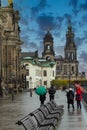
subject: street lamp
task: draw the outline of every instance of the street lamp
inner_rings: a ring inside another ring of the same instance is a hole
[[[32,97],[32,77],[30,77],[30,97]]]
[[[69,89],[70,87],[70,81],[71,75],[69,71],[69,73]]]
[[[70,87],[70,83],[71,73],[70,70],[71,72],[70,63],[70,57],[69,60],[69,89]]]
[[[10,34],[10,30],[5,30],[4,33],[6,40],[6,52],[5,50],[6,54],[5,52],[6,56],[6,65],[5,63],[6,71],[6,84],[8,88],[8,76],[7,78],[8,74],[7,76],[8,72],[8,42],[7,42]]]
[[[0,76],[0,96],[3,97],[3,94],[1,84],[2,80]]]
[[[42,84],[42,79],[40,79],[40,87]]]
[[[0,79],[2,79],[2,35],[0,31]],[[0,87],[1,85],[1,80],[0,82]]]
[[[30,88],[29,86],[30,90],[32,88],[31,84],[32,86],[32,77],[29,78],[30,82]]]

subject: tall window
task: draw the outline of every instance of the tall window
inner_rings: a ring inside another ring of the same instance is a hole
[[[47,81],[44,81],[44,85],[48,86],[47,85]]]
[[[74,58],[74,57],[73,53],[71,53],[72,61]]]
[[[54,76],[54,70],[53,72],[53,78]]]
[[[50,45],[46,45],[47,50],[51,49],[50,48]]]
[[[68,66],[64,65],[64,74],[67,74],[67,67]]]
[[[46,76],[47,76],[47,72],[48,71],[44,70],[43,75]]]
[[[72,66],[72,71],[74,74],[74,66]]]
[[[47,47],[48,51],[50,48],[49,44]]]
[[[70,57],[70,53],[68,53],[68,60]]]

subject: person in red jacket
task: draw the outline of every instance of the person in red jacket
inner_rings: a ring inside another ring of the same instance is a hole
[[[77,109],[81,109],[81,105],[82,95],[82,91],[78,86],[76,89],[76,99],[77,105]]]

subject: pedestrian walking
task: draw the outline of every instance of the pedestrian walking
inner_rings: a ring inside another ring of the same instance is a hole
[[[80,88],[76,88],[76,98],[75,99],[77,103],[77,110],[80,109],[81,111],[81,106],[82,94],[82,90],[81,92]]]
[[[54,100],[54,96],[56,92],[56,90],[53,85],[49,88],[48,93],[49,93],[49,97],[50,101],[53,100]]]
[[[85,92],[84,88],[78,83],[80,82],[76,82],[75,84],[76,92],[76,99],[75,97],[77,104],[77,110],[80,109],[81,111],[81,103],[82,97],[82,93]]]
[[[1,85],[0,87],[0,96],[2,99],[3,95],[3,91]]]
[[[32,89],[30,89],[30,97],[32,97]]]
[[[41,104],[41,106],[44,105],[44,101],[46,100],[46,94],[42,95],[39,96],[39,97]]]
[[[11,88],[11,96],[13,102],[14,100],[14,88]]]
[[[68,110],[69,112],[70,106],[71,104],[72,106],[73,112],[74,110],[74,93],[72,89],[73,88],[69,88],[69,91],[67,93],[67,98]]]
[[[35,93],[39,95],[39,99],[41,103],[41,106],[44,105],[44,101],[46,100],[46,95],[47,91],[45,87],[46,86],[39,86],[39,87],[35,89]]]

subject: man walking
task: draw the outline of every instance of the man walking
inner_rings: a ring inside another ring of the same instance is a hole
[[[50,101],[53,100],[54,100],[54,96],[56,92],[56,91],[53,85],[49,88],[49,91],[48,89]]]

